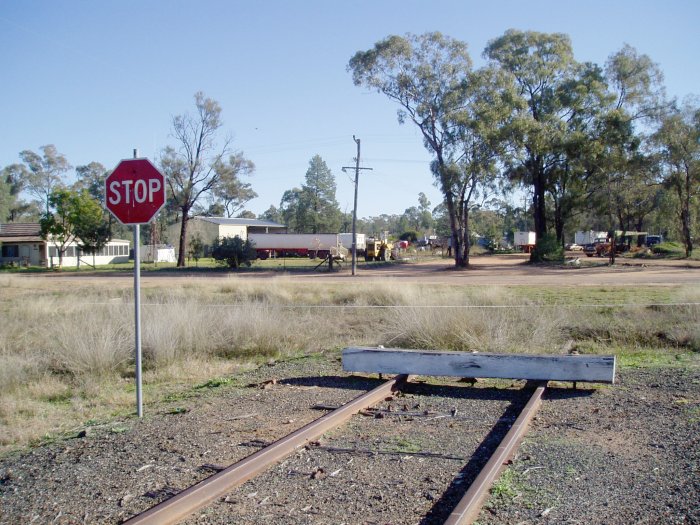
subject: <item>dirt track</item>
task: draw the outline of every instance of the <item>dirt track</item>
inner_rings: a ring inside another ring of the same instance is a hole
[[[609,266],[606,259],[580,257],[580,265],[571,264],[557,265],[528,265],[528,256],[523,254],[498,256],[479,256],[471,258],[471,268],[463,270],[455,270],[449,259],[438,259],[425,262],[409,261],[403,264],[379,264],[371,266],[359,265],[355,278],[351,274],[349,261],[340,271],[295,272],[261,271],[234,273],[191,273],[187,271],[167,272],[141,272],[141,286],[161,286],[171,279],[177,283],[184,278],[205,279],[262,279],[287,275],[294,280],[322,282],[345,282],[349,279],[366,281],[391,279],[400,281],[405,280],[426,284],[479,285],[549,285],[572,286],[576,285],[605,286],[617,285],[634,286],[694,284],[700,283],[700,261],[689,260],[645,259],[619,258],[616,265]],[[57,283],[80,281],[85,282],[103,282],[107,279],[112,279],[114,285],[122,279],[124,287],[131,286],[132,272],[103,274],[77,273],[31,275],[31,278],[48,278]]]

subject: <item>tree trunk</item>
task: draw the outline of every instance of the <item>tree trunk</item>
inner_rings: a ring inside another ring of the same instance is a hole
[[[555,200],[555,209],[554,214],[555,230],[556,238],[558,243],[563,246],[564,242],[564,221],[563,214],[560,202]]]
[[[452,193],[447,193],[445,201],[447,206],[450,222],[452,244],[452,248],[455,260],[455,267],[460,268],[465,266],[462,250],[462,236],[460,231],[461,229],[458,223],[457,216],[454,203],[454,199]]]
[[[177,267],[185,267],[186,265],[185,261],[186,257],[187,233],[187,227],[189,219],[189,210],[183,207],[182,210],[181,228],[179,242],[179,251],[178,256]]]
[[[692,254],[693,247],[690,224],[689,202],[686,199],[682,204],[681,216],[682,230],[683,241],[685,246],[685,253],[686,257],[690,257]]]
[[[464,245],[464,255],[463,259],[464,263],[464,267],[469,267],[470,245],[470,238],[469,217],[469,213],[468,206],[465,205],[464,208]]]
[[[537,168],[535,173],[533,173],[533,214],[536,238],[536,244],[538,245],[543,242],[547,232],[546,217],[545,194],[545,189],[544,176],[541,170]],[[534,250],[531,255],[531,262],[539,262],[539,254],[540,250]]]

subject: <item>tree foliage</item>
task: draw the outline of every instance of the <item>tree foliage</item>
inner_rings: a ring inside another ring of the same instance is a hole
[[[238,236],[233,237],[226,237],[220,240],[216,239],[212,252],[212,257],[219,262],[225,264],[230,268],[237,269],[244,265],[250,267],[256,258],[256,251],[254,245],[251,241],[242,239]]]
[[[252,162],[249,166],[240,154],[230,155],[230,139],[225,139],[221,145],[217,142],[218,132],[222,125],[220,105],[214,100],[205,96],[201,91],[194,95],[196,111],[194,115],[187,113],[173,117],[172,130],[176,143],[175,147],[167,146],[161,156],[161,168],[166,176],[170,194],[169,204],[179,212],[180,230],[177,267],[185,266],[187,247],[187,227],[193,208],[204,197],[216,191],[226,195],[230,206],[235,204],[240,196],[234,196],[231,184],[244,167],[252,169]]]
[[[216,166],[216,170],[218,177],[218,181],[213,187],[213,196],[218,204],[222,205],[226,217],[233,217],[242,211],[247,203],[258,196],[256,192],[252,189],[251,184],[242,180],[241,177],[252,175],[255,170],[255,166],[253,162],[245,158],[241,152],[230,155],[227,162],[219,162]]]
[[[71,167],[64,155],[59,153],[54,145],[46,145],[39,148],[44,154],[40,155],[30,150],[20,151],[20,157],[28,169],[23,182],[23,189],[30,193],[47,213],[50,207],[49,198],[54,189],[62,187],[64,183],[64,175]]]
[[[687,257],[692,254],[694,233],[693,228],[700,198],[700,106],[689,100],[682,108],[674,108],[663,117],[662,124],[656,133],[654,139],[659,148],[662,162],[662,170],[661,175],[663,183],[676,195],[678,202],[677,215],[682,239]]]
[[[101,205],[91,197],[87,191],[76,192],[65,188],[58,188],[51,192],[48,198],[49,210],[43,214],[40,223],[42,237],[53,244],[57,249],[59,260],[59,268],[63,266],[63,259],[66,249],[71,243],[78,241],[78,245],[92,253],[106,244],[109,239],[109,228],[104,217],[104,211]]]
[[[451,155],[455,140],[455,114],[462,107],[461,92],[471,69],[471,61],[466,44],[435,32],[422,35],[391,36],[376,43],[372,49],[357,52],[350,60],[348,67],[352,74],[355,85],[368,87],[382,93],[399,104],[398,117],[399,123],[410,121],[420,129],[426,148],[434,155],[432,171],[444,196],[450,219],[453,242],[455,246],[455,264],[462,267],[468,265],[468,253],[464,251],[465,229],[458,216],[459,209],[463,207],[454,188],[459,172]]]
[[[285,191],[281,200],[279,214],[284,222],[290,230],[300,233],[330,233],[339,232],[342,216],[336,197],[336,185],[335,178],[325,162],[319,155],[315,155],[310,161],[305,177],[305,183],[299,188],[295,188]]]

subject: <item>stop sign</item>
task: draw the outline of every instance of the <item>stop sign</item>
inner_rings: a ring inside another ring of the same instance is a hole
[[[149,223],[165,204],[165,176],[146,158],[121,161],[111,174],[107,176],[105,183],[105,199],[106,208],[124,225]]]

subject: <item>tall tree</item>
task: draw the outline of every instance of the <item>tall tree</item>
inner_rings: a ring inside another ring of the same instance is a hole
[[[644,219],[658,205],[659,189],[655,182],[657,167],[653,156],[644,152],[648,138],[644,133],[651,127],[657,125],[666,103],[661,70],[648,56],[640,54],[631,46],[625,45],[621,50],[611,55],[606,64],[606,78],[612,99],[603,122],[603,129],[600,160],[592,177],[602,195],[597,200],[604,205],[599,210],[608,212],[610,228],[615,217],[620,230],[644,230]]]
[[[572,115],[572,108],[565,104],[566,99],[561,97],[565,83],[571,82],[577,69],[569,36],[559,33],[549,34],[530,31],[525,32],[511,29],[502,36],[489,42],[485,50],[485,56],[511,74],[517,84],[521,101],[519,116],[512,127],[513,147],[509,174],[532,189],[534,227],[540,249],[533,251],[532,258],[537,261],[542,257],[548,231],[546,198],[547,192],[556,173],[562,166],[562,152],[561,145],[565,142],[561,132],[567,127],[566,122]]]
[[[468,264],[464,251],[464,230],[458,219],[457,210],[460,206],[454,191],[454,182],[458,173],[449,154],[449,148],[454,142],[454,113],[462,107],[462,99],[454,94],[461,90],[471,68],[471,60],[465,43],[449,38],[437,32],[421,35],[391,36],[376,43],[372,49],[357,52],[349,61],[348,69],[352,72],[354,84],[376,90],[399,104],[398,119],[401,124],[408,120],[417,126],[423,137],[425,147],[435,156],[431,169],[444,196],[451,227],[456,266],[462,267]]]
[[[288,230],[295,232],[301,232],[301,220],[299,216],[301,213],[301,196],[302,190],[296,187],[284,192],[280,203],[280,207],[278,211],[280,221],[287,226]]]
[[[281,223],[283,220],[279,209],[272,204],[268,209],[259,216],[260,219],[274,222]]]
[[[26,179],[27,169],[23,164],[12,164],[4,168],[0,174],[0,222],[10,221],[14,221],[25,205],[19,201],[19,196],[22,190],[23,182]]]
[[[233,217],[240,212],[249,201],[257,197],[257,193],[252,188],[250,183],[245,182],[240,178],[243,176],[249,176],[255,171],[255,166],[253,162],[247,159],[240,152],[233,155],[229,156],[228,162],[221,162],[216,165],[216,169],[218,176],[218,180],[212,191],[213,197],[222,205],[227,217]]]
[[[173,134],[177,143],[176,147],[166,147],[162,154],[160,164],[166,177],[171,196],[171,203],[178,211],[180,218],[179,250],[177,266],[182,267],[186,265],[187,245],[187,228],[191,210],[202,197],[209,194],[220,182],[222,175],[230,166],[230,162],[224,159],[229,152],[230,139],[225,139],[222,145],[217,144],[217,133],[222,126],[220,105],[214,100],[205,96],[201,91],[194,95],[196,111],[194,115],[186,113],[173,118],[172,127]]]
[[[64,155],[59,153],[54,145],[46,145],[41,147],[43,155],[40,155],[30,150],[25,150],[20,153],[20,157],[28,168],[28,170],[24,184],[24,189],[35,197],[45,211],[45,213],[49,213],[49,197],[54,189],[64,186],[63,174],[71,168]]]
[[[339,232],[342,220],[342,214],[336,199],[336,185],[335,178],[325,162],[319,155],[315,155],[310,161],[305,177],[305,182],[301,187],[285,191],[282,198],[279,212],[284,223],[290,230],[301,233],[318,233]]]
[[[336,198],[336,184],[334,176],[323,159],[319,155],[315,155],[310,161],[305,177],[305,184],[302,185],[300,202],[301,206],[300,225],[304,232],[317,233],[338,232],[341,224],[341,211]]]
[[[431,211],[431,204],[428,198],[425,193],[419,192],[418,200],[419,204],[418,209],[419,216],[420,226],[424,231],[428,232],[433,229],[434,222]]]
[[[655,135],[654,139],[660,150],[663,164],[662,179],[666,187],[675,193],[679,202],[678,215],[681,235],[685,248],[686,256],[690,257],[693,250],[693,233],[694,214],[696,214],[700,197],[700,107],[692,101],[687,101],[682,108],[674,108],[663,118],[661,127]]]
[[[74,190],[79,192],[86,189],[92,197],[99,202],[104,202],[105,180],[109,172],[101,163],[93,161],[86,165],[77,166],[75,169],[77,175],[77,179],[73,187]]]

